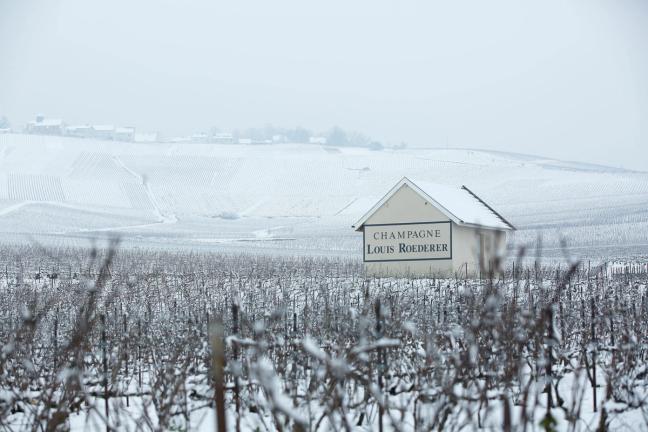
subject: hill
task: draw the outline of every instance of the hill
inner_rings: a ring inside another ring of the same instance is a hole
[[[465,184],[492,205],[519,229],[511,238],[511,245],[532,244],[541,234],[545,254],[560,254],[562,238],[575,253],[585,256],[628,256],[642,253],[648,244],[648,173],[525,155],[469,149],[415,149],[372,151],[367,149],[284,144],[255,146],[200,144],[141,144],[28,135],[0,134],[0,241],[15,242],[34,240],[47,243],[88,244],[88,239],[102,237],[111,232],[121,233],[128,247],[172,247],[295,254],[314,254],[359,256],[362,238],[349,227],[403,176],[444,184]]]

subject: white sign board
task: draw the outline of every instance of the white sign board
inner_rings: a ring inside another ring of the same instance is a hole
[[[364,224],[364,262],[395,261],[434,260],[452,259],[452,233],[451,221],[441,222],[411,223],[403,224]]]

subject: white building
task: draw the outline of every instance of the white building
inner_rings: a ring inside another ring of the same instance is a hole
[[[92,134],[94,138],[101,139],[105,139],[112,140],[114,135],[115,127],[112,125],[92,125]]]
[[[212,135],[211,140],[213,143],[220,144],[234,144],[234,138],[232,133],[216,133]]]
[[[64,131],[64,124],[63,120],[59,119],[50,119],[46,118],[41,114],[36,116],[35,120],[29,122],[26,127],[26,132],[30,134],[51,135],[63,135]]]
[[[309,138],[309,142],[310,144],[314,144],[325,145],[327,142],[327,138],[323,136],[313,136]]]
[[[135,127],[118,127],[114,129],[113,138],[114,140],[119,141],[130,142],[134,140],[135,134]]]
[[[363,233],[363,258],[368,275],[395,276],[470,275],[487,274],[491,269],[496,270],[497,259],[504,254],[506,245],[506,232],[516,229],[498,213],[465,186],[453,187],[424,182],[414,182],[404,177],[352,227]]]
[[[89,138],[93,137],[93,131],[91,125],[71,125],[65,127],[65,135],[73,137],[82,138]]]
[[[209,140],[209,136],[205,133],[193,133],[190,138],[192,143],[207,143]]]
[[[280,134],[276,134],[272,136],[272,142],[276,144],[279,143],[286,143],[287,141],[287,137],[284,135]]]

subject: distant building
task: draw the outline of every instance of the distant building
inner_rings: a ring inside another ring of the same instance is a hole
[[[277,134],[272,136],[272,142],[275,143],[283,143],[287,142],[287,138],[285,135]]]
[[[134,141],[140,143],[151,143],[158,142],[158,136],[157,132],[135,132],[134,135]]]
[[[327,138],[322,136],[313,136],[309,138],[309,143],[312,144],[316,144],[323,145],[327,144]]]
[[[112,125],[92,125],[92,134],[94,138],[101,139],[112,140],[116,128]]]
[[[26,132],[30,134],[51,135],[63,135],[64,131],[64,122],[60,119],[50,119],[46,118],[41,114],[36,116],[35,120],[29,122],[26,128]]]
[[[4,134],[11,133],[11,128],[0,128],[0,134]]]
[[[80,138],[89,138],[93,137],[93,128],[89,125],[71,125],[65,127],[65,135],[68,136]]]
[[[117,127],[114,131],[113,138],[115,141],[119,141],[130,142],[134,140],[135,134],[135,127]]]
[[[252,144],[252,139],[248,138],[239,138],[238,141],[239,144],[247,145]]]
[[[211,142],[218,144],[234,144],[234,138],[232,134],[230,133],[215,133],[217,134],[213,134],[211,138]]]
[[[190,141],[194,143],[207,143],[208,141],[208,135],[204,133],[196,133],[192,135],[191,134]]]

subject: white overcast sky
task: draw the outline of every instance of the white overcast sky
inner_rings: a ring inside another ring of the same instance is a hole
[[[216,126],[226,130],[270,124],[287,127],[299,125],[318,131],[334,125],[363,132],[379,140],[394,144],[403,141],[414,147],[468,147],[536,154],[648,171],[648,4],[645,0],[439,1],[295,1],[87,0],[0,0],[0,113],[19,127],[39,112],[71,122],[113,123],[160,131],[167,134],[184,134]]]

